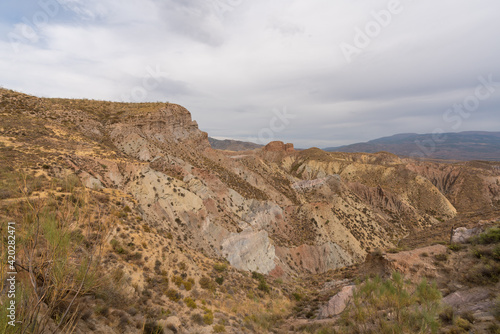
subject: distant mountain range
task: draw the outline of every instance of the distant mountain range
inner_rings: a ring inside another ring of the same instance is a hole
[[[438,134],[440,135],[410,133],[398,134],[373,140],[366,142],[337,147],[331,147],[323,149],[326,151],[375,153],[381,151],[386,151],[401,156],[406,156],[421,157],[431,159],[460,160],[479,160],[500,161],[500,132],[492,132],[471,131],[467,132],[453,133]]]
[[[262,147],[264,146],[254,143],[228,139],[222,140],[209,137],[208,139],[210,144],[212,148],[220,150],[238,151],[242,151],[251,150]]]

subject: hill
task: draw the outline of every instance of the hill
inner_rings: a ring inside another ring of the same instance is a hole
[[[243,152],[222,151],[211,148],[207,133],[200,131],[187,108],[171,103],[115,103],[103,101],[40,98],[0,88],[0,226],[2,254],[6,254],[16,235],[16,260],[2,263],[0,282],[7,282],[7,264],[17,271],[17,327],[15,331],[6,325],[7,308],[0,308],[0,328],[7,333],[23,331],[38,333],[251,333],[314,333],[318,326],[341,326],[339,316],[328,311],[331,299],[367,274],[384,273],[388,262],[404,274],[438,279],[443,296],[485,285],[481,300],[470,302],[479,329],[499,324],[495,317],[493,289],[500,272],[495,260],[496,248],[470,247],[470,251],[446,258],[446,246],[432,248],[421,261],[407,262],[413,256],[410,248],[448,242],[450,227],[491,224],[500,218],[500,164],[493,162],[444,163],[407,159],[388,153],[330,153],[319,149],[295,150],[293,145],[275,141],[262,148]],[[471,280],[454,284],[451,273],[477,267],[477,272],[489,275],[486,281]],[[402,252],[399,259],[380,258],[385,250],[398,253],[405,244],[409,253]],[[2,306],[11,301],[6,293],[0,295]]]
[[[238,140],[226,139],[222,140],[209,137],[208,139],[210,144],[213,149],[233,151],[243,151],[256,149],[262,147],[263,145],[256,144],[251,142],[239,141]]]
[[[400,156],[459,161],[481,160],[496,161],[500,161],[500,132],[472,132],[448,133],[436,135],[430,134],[417,134],[413,133],[403,134],[399,134],[388,137],[384,137],[367,142],[338,147],[331,147],[324,150],[334,152],[360,152],[373,153],[381,151],[386,151]]]

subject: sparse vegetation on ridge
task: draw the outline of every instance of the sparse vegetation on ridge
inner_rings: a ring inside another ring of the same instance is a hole
[[[297,151],[276,142],[271,151],[222,152],[209,149],[206,133],[201,132],[183,107],[165,103],[125,104],[101,101],[36,98],[0,88],[0,232],[4,241],[4,222],[15,221],[19,226],[19,286],[17,298],[19,317],[38,334],[42,329],[59,332],[153,333],[174,332],[181,334],[212,331],[231,333],[292,333],[392,332],[435,332],[436,325],[442,332],[493,331],[500,322],[495,310],[500,258],[496,226],[491,222],[499,219],[500,169],[493,163],[442,164],[438,162],[418,162],[385,153],[366,154],[330,153],[315,149]],[[486,299],[463,311],[455,305],[436,309],[438,289],[447,301],[456,292],[467,294],[474,288]],[[359,291],[341,315],[325,315],[329,301],[359,277]],[[466,244],[449,244],[451,226],[475,227],[479,221],[490,228]],[[399,269],[407,278],[386,275]]]

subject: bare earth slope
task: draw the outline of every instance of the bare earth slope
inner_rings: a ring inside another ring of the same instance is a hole
[[[245,282],[245,271],[257,272],[287,281],[313,274],[320,274],[362,262],[370,251],[395,247],[405,236],[437,227],[449,220],[471,212],[498,211],[500,206],[500,165],[493,163],[470,163],[450,164],[426,163],[403,159],[391,154],[328,153],[315,148],[295,152],[293,145],[274,142],[258,150],[235,152],[214,150],[210,146],[207,134],[201,131],[186,109],[172,103],[128,104],[83,100],[43,99],[1,89],[0,94],[0,164],[4,173],[22,169],[30,173],[45,173],[49,179],[58,175],[76,174],[84,186],[96,196],[110,194],[131,212],[111,228],[111,237],[126,245],[143,244],[146,267],[155,268],[156,273],[139,273],[136,265],[122,256],[112,256],[110,267],[121,268],[129,279],[130,294],[138,293],[162,271],[168,276],[179,274],[178,264],[183,263],[184,278],[192,277],[197,287],[202,276],[212,275],[210,265],[214,261],[228,261],[236,282]],[[173,309],[181,320],[176,329],[190,332],[184,317],[185,306],[175,304],[158,291],[153,307]],[[0,202],[6,206],[19,195],[3,182]],[[238,321],[228,322],[227,330],[236,333],[244,332]],[[126,234],[119,231],[124,226],[141,231]],[[183,296],[200,297],[184,290]],[[9,218],[8,209],[1,215]],[[242,289],[240,298],[247,298]]]

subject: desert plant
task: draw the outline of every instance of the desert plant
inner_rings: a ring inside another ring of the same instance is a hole
[[[203,316],[201,314],[197,313],[193,313],[191,316],[191,320],[194,321],[192,322],[198,325],[204,325],[204,323]]]
[[[500,264],[496,261],[485,258],[482,262],[475,265],[466,272],[465,276],[465,280],[469,283],[476,285],[486,285],[496,283],[500,280]]]
[[[500,245],[496,245],[493,249],[492,252],[492,256],[495,260],[500,261]]]
[[[174,289],[171,288],[167,290],[165,294],[169,299],[175,302],[179,301],[181,298],[182,297],[180,293],[179,293]]]
[[[217,324],[213,326],[213,332],[216,333],[221,333],[226,332],[225,326],[221,324]]]
[[[143,331],[144,334],[159,334],[164,333],[163,327],[156,322],[154,321],[149,321],[144,324]]]
[[[254,271],[253,273],[252,271],[252,278],[253,278],[259,281],[258,287],[257,288],[262,291],[268,293],[270,292],[270,288],[265,279],[265,276],[259,273]]]
[[[495,300],[492,310],[492,314],[496,317],[495,318],[500,321],[500,297]]]
[[[434,259],[437,261],[447,261],[448,259],[448,255],[445,253],[442,253],[434,255]]]
[[[470,311],[465,311],[460,314],[460,317],[466,320],[470,323],[473,324],[475,322],[475,318],[472,312]]]
[[[488,229],[475,238],[473,241],[482,244],[487,244],[500,243],[500,227],[496,226]]]
[[[185,304],[189,307],[193,309],[197,308],[196,302],[190,297],[186,297],[184,300]]]
[[[421,333],[437,333],[439,326],[438,315],[441,296],[435,284],[430,284],[424,280],[416,285],[404,280],[402,275],[395,271],[390,279],[383,280],[378,276],[358,284],[355,289],[352,301],[342,316],[341,325],[341,331],[345,333]]]
[[[258,289],[266,293],[269,293],[270,292],[270,288],[266,281],[264,280],[260,280],[262,281],[259,281]]]
[[[218,272],[223,272],[227,270],[227,264],[225,263],[217,263],[213,265],[213,268]]]
[[[453,250],[451,251],[457,252],[461,250],[463,248],[462,245],[454,243],[449,245],[448,244],[448,249]]]
[[[452,324],[454,320],[455,316],[453,308],[450,306],[446,306],[439,314],[439,319],[445,324]]]
[[[172,282],[178,287],[184,286],[184,287],[186,291],[190,291],[191,290],[194,283],[194,280],[191,278],[187,278],[189,279],[185,280],[180,276],[175,276],[175,274],[172,278]]]
[[[216,286],[215,285],[213,281],[209,278],[205,276],[201,278],[200,277],[199,283],[201,288],[205,289],[206,290],[215,291]]]
[[[207,311],[203,316],[203,321],[206,325],[210,325],[213,324],[214,318],[212,311]]]
[[[72,194],[58,200],[54,196],[43,199],[35,199],[30,197],[26,178],[22,179],[25,185],[20,187],[24,200],[20,206],[20,224],[16,225],[17,251],[16,270],[24,275],[18,275],[17,308],[17,319],[16,332],[42,333],[46,330],[50,322],[54,332],[71,332],[78,317],[78,312],[81,296],[95,292],[100,283],[97,277],[101,246],[106,232],[103,224],[95,224],[91,219],[94,209],[91,197],[86,191],[78,189],[79,181],[70,175],[65,181]],[[74,226],[84,227],[85,233],[75,231]],[[2,270],[0,281],[4,281]],[[0,302],[6,302],[3,295]],[[92,238],[92,242],[85,242]],[[3,332],[10,333],[8,329]]]
[[[471,328],[472,327],[470,322],[468,320],[461,318],[463,317],[457,317],[455,321],[455,325],[460,328],[461,328],[466,331],[469,331]]]
[[[296,301],[301,301],[304,297],[305,296],[301,293],[299,292],[295,292],[293,293],[292,294],[292,295]]]

